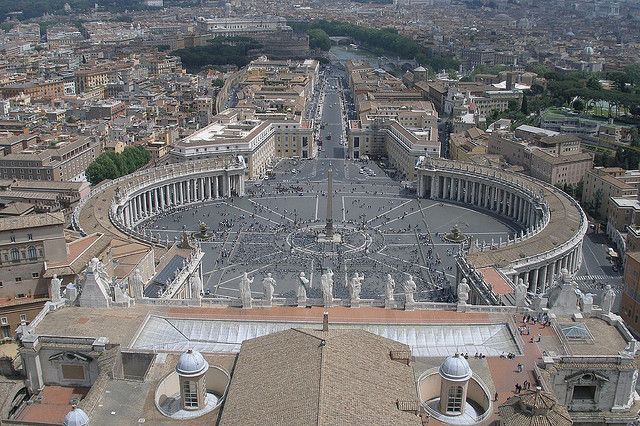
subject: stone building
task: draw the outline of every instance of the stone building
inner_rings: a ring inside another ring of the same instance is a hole
[[[2,284],[0,288],[0,296],[11,298],[21,298],[29,296],[48,297],[48,284],[43,278],[46,262],[60,261],[67,258],[67,251],[64,234],[65,221],[62,213],[42,213],[13,218],[0,218],[0,268],[2,272]]]

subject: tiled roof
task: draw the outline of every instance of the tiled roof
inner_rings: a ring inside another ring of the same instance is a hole
[[[221,420],[221,425],[331,425],[372,424],[421,425],[420,419],[413,413],[398,410],[398,401],[418,401],[412,367],[391,359],[390,354],[391,350],[408,351],[408,346],[359,330],[330,330],[326,332],[314,330],[291,329],[285,331],[246,341],[243,345],[234,371]]]
[[[4,231],[38,227],[56,225],[63,225],[65,222],[63,213],[59,212],[54,213],[50,213],[34,214],[20,217],[0,218],[0,231]]]

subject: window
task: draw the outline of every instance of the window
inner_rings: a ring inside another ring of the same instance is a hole
[[[14,261],[19,261],[20,259],[20,255],[19,251],[15,248],[14,247],[11,251],[11,260]]]
[[[26,322],[27,320],[27,318],[26,314],[20,314],[20,320],[21,322],[24,321]]]
[[[15,282],[21,282],[22,278],[20,277],[15,277]]]
[[[28,255],[29,259],[36,259],[37,257],[37,252],[35,247],[33,246],[29,246],[28,249]]]
[[[462,412],[462,406],[463,400],[462,402],[463,388],[460,386],[454,386],[449,389],[448,394],[447,407],[446,409],[447,413],[458,413]]]
[[[39,274],[38,272],[34,272],[33,274],[32,272],[32,278],[39,278]]]
[[[578,386],[574,386],[573,395],[573,401],[593,401],[595,398],[596,386],[592,385],[593,386],[587,386],[582,385]]]
[[[28,234],[27,235],[28,240],[31,240],[29,241],[33,240],[33,235],[30,233]]]
[[[8,325],[8,321],[7,317],[1,317],[0,320],[0,324],[4,325]]]
[[[10,235],[10,241],[14,243],[16,242],[16,237],[12,235],[11,237]]]
[[[198,399],[196,382],[192,381],[185,381],[183,384],[183,391],[184,403],[185,407],[198,407]]]

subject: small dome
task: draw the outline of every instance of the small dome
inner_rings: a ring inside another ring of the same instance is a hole
[[[63,421],[63,426],[86,426],[89,422],[89,418],[87,414],[80,408],[74,407],[71,411],[66,414]]]
[[[454,354],[456,355],[447,357],[440,367],[439,372],[442,377],[448,380],[455,381],[465,381],[471,378],[472,374],[472,371],[466,359],[458,354]]]
[[[586,48],[585,46],[584,52],[585,54],[590,56],[593,55],[594,51],[593,47],[589,46],[587,46]]]
[[[209,367],[208,362],[204,358],[200,352],[189,349],[189,350],[181,355],[176,366],[176,371],[179,375],[189,377],[197,376],[207,371]]]
[[[427,70],[422,66],[418,66],[418,67],[414,69],[414,72],[424,72]]]

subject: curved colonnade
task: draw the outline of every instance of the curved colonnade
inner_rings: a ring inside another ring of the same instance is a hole
[[[169,246],[173,241],[162,241],[158,235],[142,234],[136,231],[135,226],[154,215],[188,205],[227,197],[244,195],[245,164],[237,161],[208,159],[194,162],[172,164],[143,170],[99,185],[77,205],[72,217],[72,226],[83,234],[87,234],[86,229],[92,233],[99,232],[122,239],[132,238],[158,246]]]
[[[458,263],[458,273],[474,282],[478,282],[476,270],[487,267],[494,267],[513,283],[522,278],[530,293],[543,294],[553,282],[553,277],[565,268],[571,273],[575,273],[580,269],[582,258],[582,241],[588,226],[586,215],[575,200],[562,191],[534,178],[508,173],[496,168],[440,159],[426,158],[417,167],[418,178],[417,189],[419,197],[463,204],[480,211],[485,210],[517,224],[522,228],[514,237],[480,246],[476,242],[471,244],[468,251]]]

